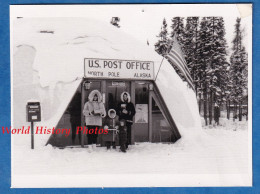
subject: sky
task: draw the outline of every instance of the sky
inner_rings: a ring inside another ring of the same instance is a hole
[[[171,31],[170,27],[171,25],[171,18],[179,16],[181,17],[196,16],[221,16],[224,18],[226,31],[226,37],[229,48],[228,51],[230,55],[231,42],[234,36],[234,26],[237,17],[242,17],[241,25],[244,32],[244,44],[248,50],[251,45],[249,39],[251,38],[252,24],[252,17],[245,17],[248,13],[248,9],[241,9],[243,6],[235,4],[153,4],[136,4],[132,5],[29,5],[11,6],[11,17],[85,17],[103,21],[109,24],[112,17],[120,17],[120,29],[125,32],[131,35],[145,44],[149,41],[150,46],[154,45],[158,38],[156,37],[159,33],[162,25],[163,18],[166,18],[169,34]]]

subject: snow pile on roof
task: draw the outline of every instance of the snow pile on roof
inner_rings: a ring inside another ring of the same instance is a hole
[[[140,43],[132,37],[124,33],[114,26],[97,21],[80,18],[36,18],[24,18],[14,21],[13,36],[13,92],[14,96],[13,105],[13,114],[14,125],[25,125],[25,110],[23,110],[27,100],[33,98],[40,99],[44,116],[42,123],[50,127],[56,126],[59,120],[80,82],[80,78],[84,77],[84,58],[100,58],[151,61],[154,61],[155,67],[155,75],[157,74],[162,58],[155,52],[153,47],[149,47]],[[195,93],[182,81],[168,62],[164,60],[156,82],[167,106],[182,135],[192,133],[189,131],[200,130],[201,126]]]
[[[153,50],[149,47],[146,48],[135,39],[126,35],[125,33],[121,32],[119,28],[96,21],[79,18],[65,18],[37,19],[33,18],[29,19],[23,18],[15,21],[14,35],[14,40],[15,46],[22,45],[31,45],[37,50],[33,66],[34,70],[39,71],[40,81],[41,85],[44,87],[56,82],[62,81],[66,82],[71,81],[80,76],[83,77],[84,62],[84,58],[100,58],[123,59],[131,59],[133,60],[148,59],[159,62],[162,58],[160,56],[152,54]],[[57,72],[54,74],[50,74],[50,72]]]

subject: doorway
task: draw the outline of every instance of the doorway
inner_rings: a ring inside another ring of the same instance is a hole
[[[111,80],[85,79],[75,93],[59,122],[55,128],[75,128],[75,126],[85,126],[85,119],[82,113],[85,104],[88,100],[89,93],[93,90],[98,90],[102,93],[103,101],[107,113],[109,109],[116,109],[117,105],[121,102],[121,94],[125,91],[129,93],[131,97],[131,102],[135,105],[136,113],[133,119],[131,143],[138,142],[175,142],[181,137],[173,119],[155,83],[150,81],[118,80]],[[53,135],[51,136],[47,143],[59,147],[63,147],[71,145],[81,145],[83,147],[88,143],[87,140],[86,135],[81,134],[81,138],[77,135],[74,143],[72,134],[68,137]],[[104,142],[101,134],[98,137],[98,144],[104,147]],[[71,119],[74,116],[81,119]],[[103,118],[103,125],[104,123],[106,118]],[[81,106],[81,109],[77,108]],[[75,120],[75,123],[71,122]]]
[[[121,95],[123,92],[127,92],[130,93],[130,81],[107,81],[106,84],[106,95],[104,96],[108,97],[105,99],[105,106],[107,111],[110,109],[116,109],[117,105],[121,102]]]
[[[135,142],[148,142],[149,140],[149,82],[141,81],[135,81],[134,86],[134,94],[136,114],[134,118],[134,123],[133,127],[134,139]]]

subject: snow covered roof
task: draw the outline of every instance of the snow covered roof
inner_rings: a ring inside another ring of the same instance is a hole
[[[14,35],[15,33],[14,41],[16,45],[32,45],[36,50],[36,54],[33,66],[34,69],[39,72],[40,82],[43,87],[47,86],[53,83],[61,81],[66,82],[74,80],[77,77],[83,77],[83,62],[84,58],[100,58],[142,60],[150,60],[158,62],[162,60],[161,56],[153,54],[154,52],[152,47],[145,46],[132,37],[125,34],[120,29],[108,24],[103,23],[98,21],[79,18],[72,18],[30,19],[22,18],[15,21]],[[50,72],[59,72],[54,75],[50,75]]]
[[[42,103],[42,111],[45,113],[44,122],[53,127],[56,125],[80,82],[79,80],[84,76],[84,58],[95,58],[118,59],[133,60],[154,61],[155,66],[154,68],[156,76],[163,58],[155,52],[153,47],[142,44],[135,39],[114,26],[97,21],[80,18],[22,18],[14,21],[13,34],[13,78],[14,92],[23,90],[23,94],[19,96],[19,99],[14,98],[14,108],[23,106],[27,99],[33,98],[40,99]],[[186,83],[182,81],[168,62],[164,60],[157,78],[156,83],[169,110],[182,136],[189,129],[201,129],[201,125],[196,98],[194,91],[187,87]],[[19,118],[16,124],[21,124],[25,120],[21,118],[19,123]],[[14,118],[20,115],[14,112]],[[23,77],[21,80],[21,72],[23,72]],[[74,87],[69,87],[71,83]]]

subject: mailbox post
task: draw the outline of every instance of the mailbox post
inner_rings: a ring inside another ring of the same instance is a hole
[[[35,122],[41,121],[41,111],[40,102],[28,102],[26,107],[27,111],[26,110],[27,114],[27,122],[31,122],[31,149],[34,149],[34,122]]]

